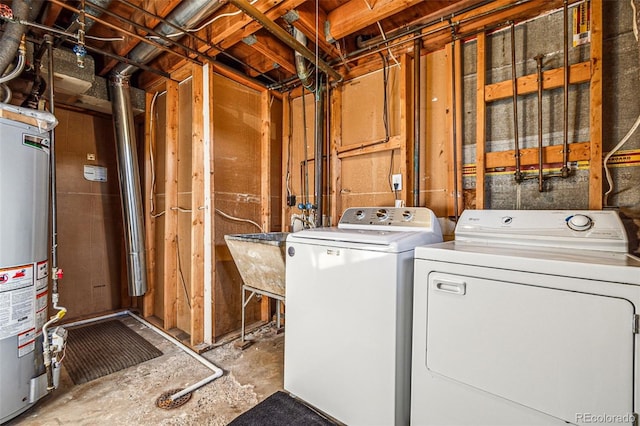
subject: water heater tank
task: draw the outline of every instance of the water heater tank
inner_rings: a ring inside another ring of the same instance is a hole
[[[48,113],[0,104],[0,424],[13,418],[27,409],[46,393],[46,381],[42,350],[42,327],[47,319],[48,291],[48,249],[49,151],[50,143],[49,132],[57,123],[55,117]]]

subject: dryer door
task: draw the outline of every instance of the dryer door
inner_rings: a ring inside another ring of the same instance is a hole
[[[634,340],[632,325],[634,306],[625,299],[463,276],[433,272],[429,275],[426,367],[433,372],[572,423],[593,423],[586,417],[596,415],[621,416],[630,420],[633,412],[633,362]],[[564,278],[544,277],[550,280]]]

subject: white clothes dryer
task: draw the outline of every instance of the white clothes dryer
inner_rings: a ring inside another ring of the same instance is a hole
[[[628,254],[626,231],[615,211],[532,211],[466,210],[458,221],[454,241],[416,248],[414,298],[411,423],[417,425],[490,425],[637,424],[637,414],[640,403],[640,342],[638,334],[640,299],[640,259]]]

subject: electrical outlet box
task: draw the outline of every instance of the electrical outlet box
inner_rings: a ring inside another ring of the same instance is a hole
[[[398,191],[402,190],[402,174],[393,174],[392,177],[392,185],[394,189],[394,190]]]

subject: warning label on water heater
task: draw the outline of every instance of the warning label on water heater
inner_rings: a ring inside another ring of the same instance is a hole
[[[35,326],[35,306],[34,265],[24,265],[11,268],[0,269],[0,340],[9,337],[17,335],[21,336],[21,345],[23,354],[33,346],[29,344],[30,330],[33,330]]]

